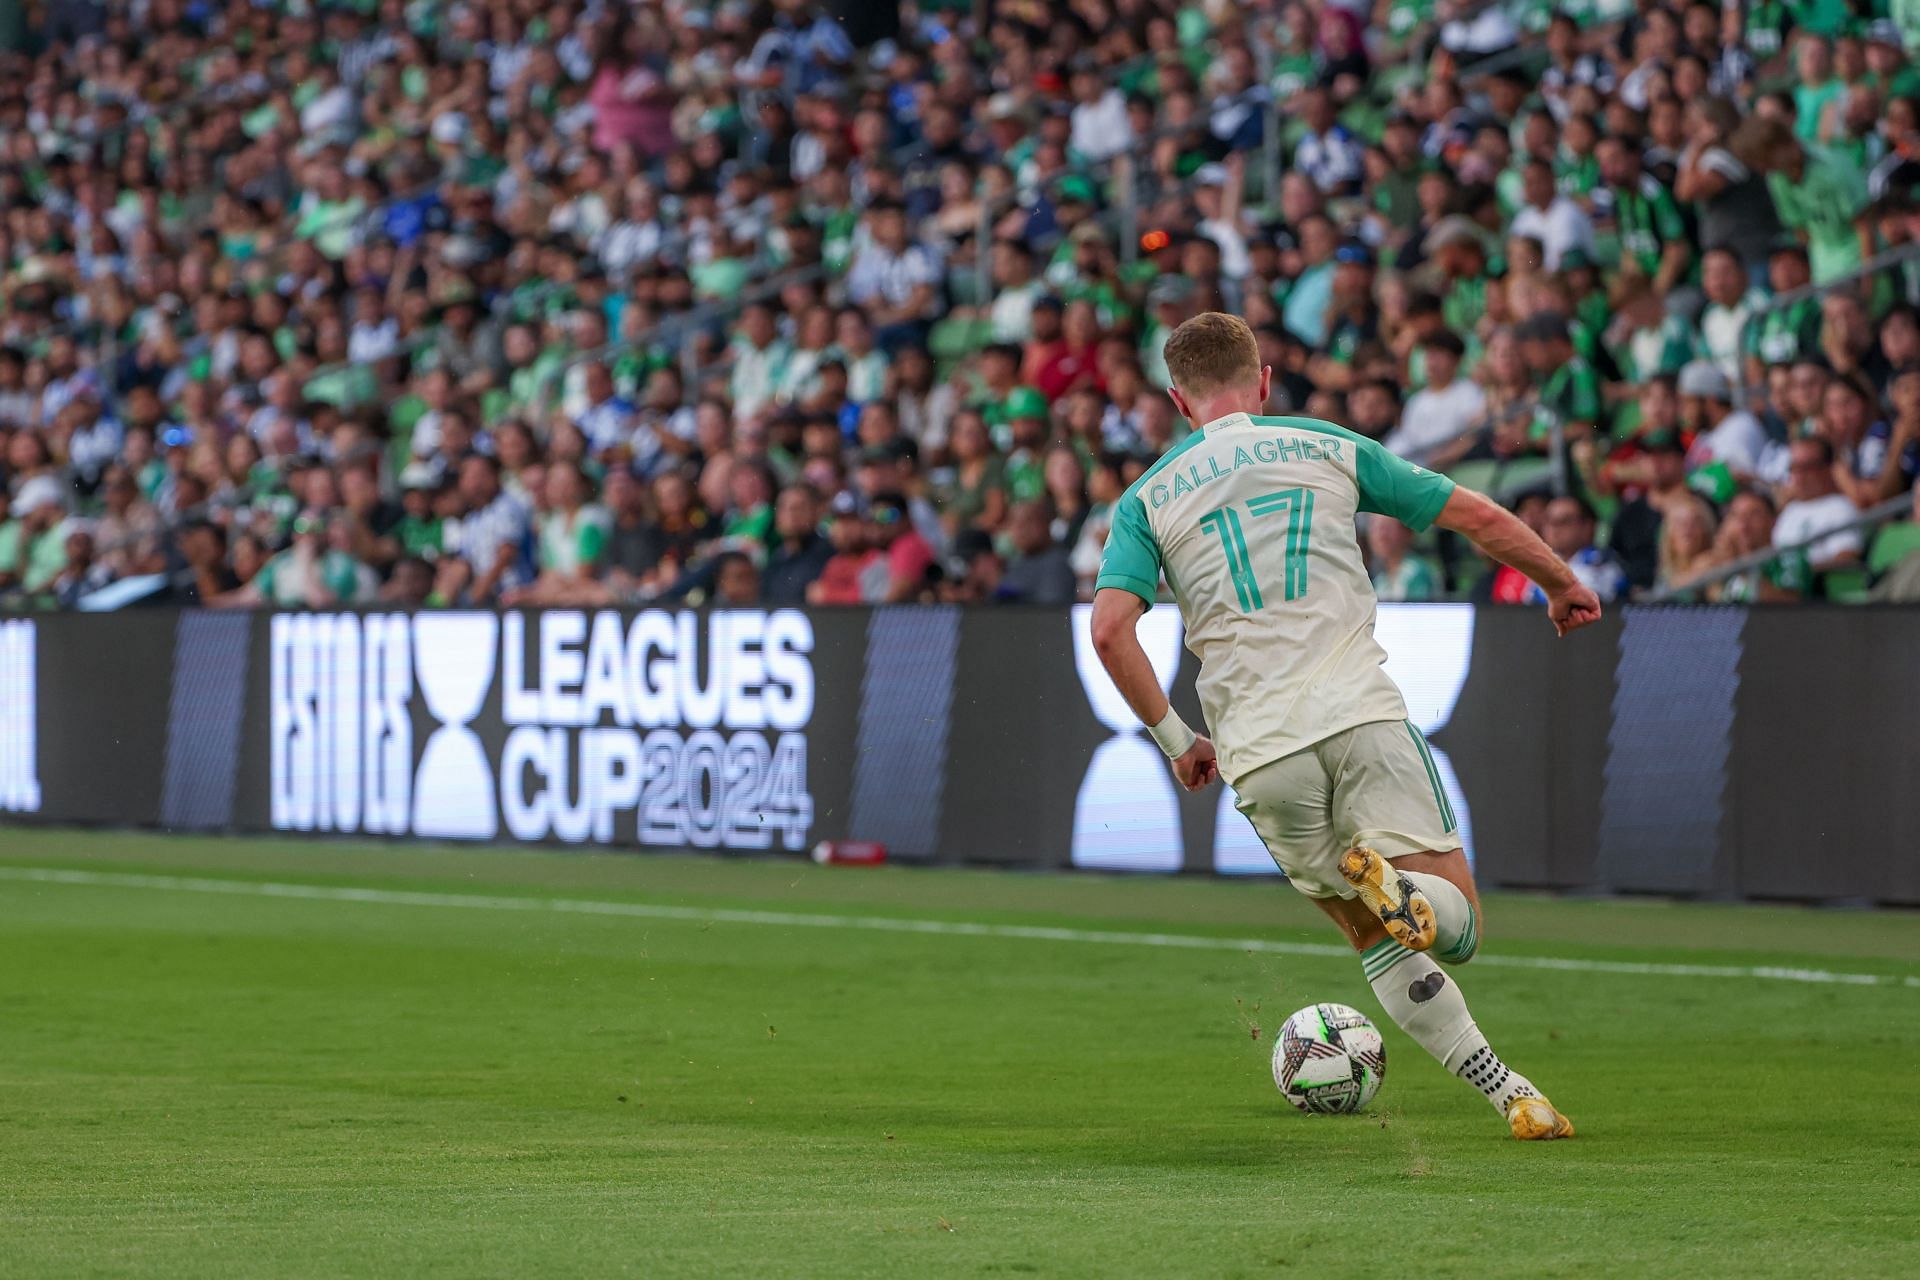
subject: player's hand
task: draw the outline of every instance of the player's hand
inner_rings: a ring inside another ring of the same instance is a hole
[[[1578,583],[1564,591],[1554,594],[1549,599],[1548,614],[1559,636],[1563,637],[1573,631],[1599,620],[1602,615],[1601,603],[1595,593],[1585,586]]]
[[[1190,791],[1198,791],[1204,788],[1218,777],[1217,757],[1214,746],[1206,736],[1198,736],[1188,751],[1173,761],[1173,769],[1176,777],[1184,788]]]

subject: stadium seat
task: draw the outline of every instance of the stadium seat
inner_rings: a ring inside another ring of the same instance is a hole
[[[1511,501],[1515,496],[1546,485],[1550,481],[1553,469],[1551,460],[1544,458],[1520,458],[1498,464],[1495,495],[1503,501]]]
[[[1446,472],[1457,484],[1482,493],[1491,493],[1495,487],[1501,463],[1490,460],[1475,460],[1456,463]]]
[[[1848,603],[1860,602],[1867,598],[1869,579],[1867,570],[1860,568],[1833,569],[1820,576],[1820,596],[1828,601]]]
[[[1884,525],[1874,537],[1869,550],[1867,568],[1875,579],[1885,573],[1906,556],[1920,549],[1920,524],[1903,522]]]

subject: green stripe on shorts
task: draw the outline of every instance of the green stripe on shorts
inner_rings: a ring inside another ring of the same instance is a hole
[[[1441,781],[1427,744],[1417,728],[1409,720],[1404,722],[1424,765],[1443,824],[1443,832],[1448,835],[1454,832],[1457,824],[1450,802],[1445,794]]]

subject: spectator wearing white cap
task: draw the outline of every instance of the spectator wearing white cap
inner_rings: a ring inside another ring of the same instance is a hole
[[[44,472],[28,478],[15,493],[11,506],[13,520],[0,527],[0,582],[8,578],[29,594],[40,592],[66,566],[66,554],[63,529],[67,516],[67,495],[64,487],[54,475]],[[16,529],[11,539],[5,536],[6,526]]]
[[[1692,469],[1718,462],[1724,464],[1736,479],[1754,475],[1758,471],[1760,457],[1769,440],[1764,427],[1752,413],[1735,407],[1728,376],[1715,362],[1697,359],[1685,365],[1677,376],[1684,424],[1695,434],[1687,462]]]

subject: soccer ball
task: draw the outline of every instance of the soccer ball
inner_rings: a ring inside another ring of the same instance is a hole
[[[1287,1018],[1275,1038],[1272,1065],[1274,1079],[1281,1093],[1296,1108],[1307,1113],[1342,1114],[1357,1112],[1370,1104],[1384,1081],[1385,1045],[1378,1031],[1363,1013],[1338,1003],[1322,1003],[1303,1008]]]

